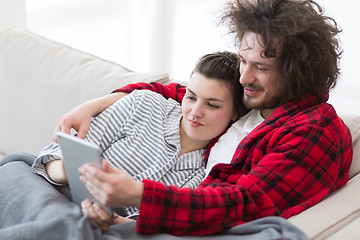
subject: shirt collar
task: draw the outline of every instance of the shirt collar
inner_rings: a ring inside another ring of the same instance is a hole
[[[176,101],[176,105],[168,105],[166,111],[167,113],[163,122],[164,126],[164,137],[166,142],[176,147],[180,152],[180,122],[182,115],[181,107]],[[194,151],[182,155],[179,157],[177,163],[173,165],[174,170],[190,169],[199,168],[204,166],[204,157],[205,149],[202,149]],[[172,102],[173,100],[168,99]]]
[[[176,146],[180,149],[180,130],[179,126],[182,115],[181,106],[177,103],[173,105],[168,103],[166,111],[168,113],[166,114],[163,122],[164,126],[164,135],[165,141],[169,144]],[[169,101],[173,101],[176,102],[174,100],[169,99]]]

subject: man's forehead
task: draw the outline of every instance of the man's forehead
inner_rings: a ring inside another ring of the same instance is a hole
[[[245,36],[241,39],[240,44],[240,51],[244,51],[255,48],[256,45],[263,45],[261,44],[260,44],[259,40],[255,39],[252,37],[251,37],[244,35]]]
[[[262,47],[264,49],[262,46],[264,45],[262,40],[260,36],[259,35],[252,32],[246,32],[240,42],[240,51],[244,51],[248,50],[253,49],[258,46]]]
[[[249,33],[245,33],[239,44],[239,54],[245,53],[247,51],[253,51],[258,52],[261,57],[266,58],[272,58],[276,57],[277,53],[279,53],[281,46],[280,42],[279,40],[274,38],[273,41],[274,48],[269,48],[270,52],[267,52],[267,54],[265,54],[265,46],[262,39],[260,35],[250,32]]]

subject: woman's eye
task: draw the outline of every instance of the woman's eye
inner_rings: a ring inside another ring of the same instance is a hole
[[[193,96],[189,95],[187,96],[186,97],[186,98],[193,101],[197,99]]]
[[[208,106],[212,108],[216,109],[220,108],[220,106],[210,103],[208,103]]]

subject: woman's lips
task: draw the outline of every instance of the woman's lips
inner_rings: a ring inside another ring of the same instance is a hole
[[[198,127],[204,125],[196,121],[190,120],[188,120],[190,125],[190,126],[194,127]]]

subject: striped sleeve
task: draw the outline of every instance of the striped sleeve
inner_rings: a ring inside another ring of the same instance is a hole
[[[151,176],[156,176],[154,169],[162,167],[153,164],[162,164],[159,162],[152,163],[148,156],[159,156],[162,151],[164,143],[164,132],[163,128],[164,114],[168,101],[158,94],[150,91],[142,90],[133,92],[120,100],[111,106],[102,113],[93,119],[89,132],[86,138],[90,141],[98,144],[103,152],[103,157],[109,160],[111,164],[122,169],[135,176],[141,172],[137,179],[147,178]],[[167,157],[161,155],[160,159],[167,159]]]
[[[66,185],[64,184],[60,184],[52,180],[51,179],[48,174],[46,170],[46,163],[47,163],[54,160],[60,159],[62,158],[62,154],[58,143],[51,143],[40,151],[39,155],[34,161],[32,166],[32,170],[37,174],[42,176],[43,177],[49,182],[52,184],[57,185]]]
[[[99,115],[97,117],[93,118],[87,135],[85,139],[94,143],[100,146],[101,150],[104,152],[115,140],[122,136],[118,136],[119,126],[125,125],[128,120],[132,115],[136,105],[134,101],[135,94],[129,94],[116,102],[105,110]]]

